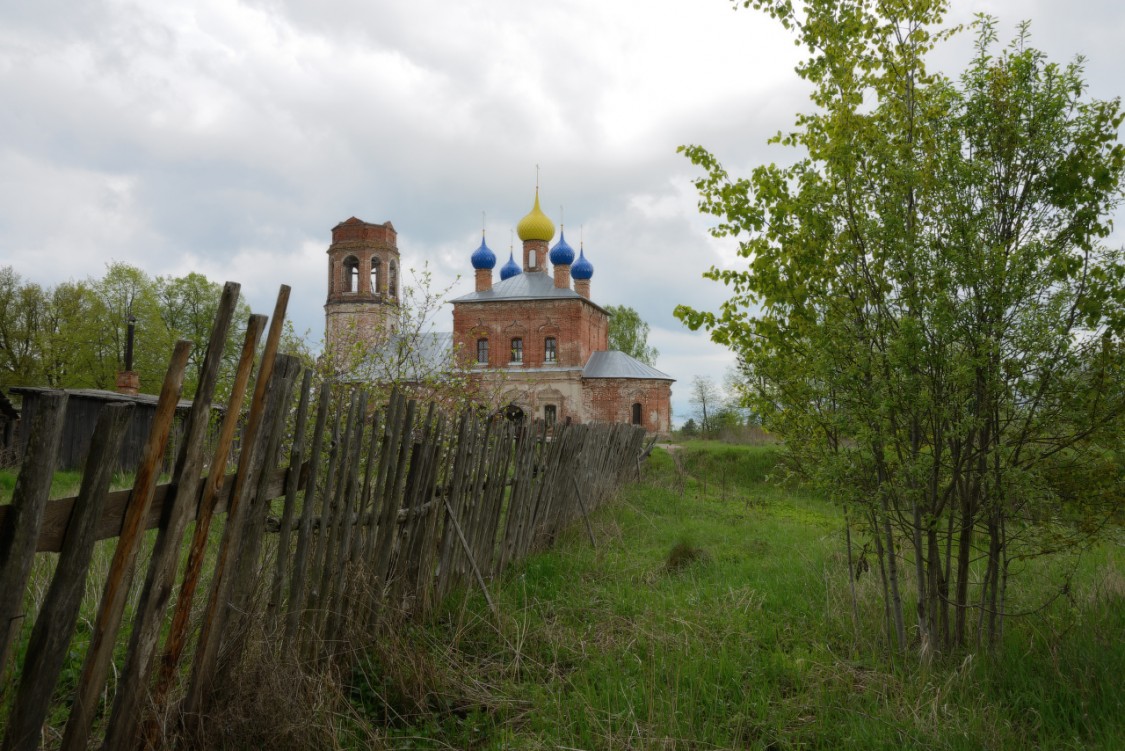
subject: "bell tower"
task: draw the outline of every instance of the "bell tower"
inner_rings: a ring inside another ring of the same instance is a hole
[[[392,333],[399,296],[400,257],[397,247],[397,234],[390,221],[380,224],[369,223],[352,217],[332,228],[332,243],[328,249],[328,292],[325,307],[326,318],[325,349],[339,367],[347,367],[349,356],[356,348],[369,349],[383,342]]]

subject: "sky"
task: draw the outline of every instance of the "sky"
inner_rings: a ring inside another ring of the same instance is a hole
[[[707,268],[737,266],[736,240],[710,237],[713,218],[699,213],[692,179],[701,174],[675,149],[684,143],[705,145],[734,176],[793,154],[765,141],[812,106],[793,69],[802,55],[787,32],[761,12],[734,9],[727,0],[559,0],[555,2],[390,0],[94,2],[0,2],[0,264],[43,286],[101,275],[112,260],[137,265],[153,276],[200,272],[215,281],[238,281],[253,310],[269,314],[281,283],[293,287],[288,316],[318,349],[323,332],[330,230],[348,217],[395,224],[404,268],[429,268],[435,288],[456,297],[474,288],[469,258],[483,230],[502,263],[516,224],[531,208],[538,177],[542,207],[575,246],[580,238],[595,269],[591,297],[601,305],[631,305],[650,326],[659,369],[672,376],[674,422],[690,417],[689,386],[696,375],[721,383],[735,355],[682,326],[672,313],[677,303],[714,311],[725,295],[721,285],[701,278]],[[1019,20],[1031,19],[1032,43],[1060,63],[1083,54],[1091,96],[1111,99],[1125,90],[1125,4],[1103,0],[953,0],[950,21],[967,22],[979,11],[996,15],[1005,42]],[[954,75],[969,57],[968,34],[938,55],[937,68]],[[451,329],[452,306],[445,306],[438,329]]]

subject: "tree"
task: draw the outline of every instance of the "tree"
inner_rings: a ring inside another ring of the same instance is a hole
[[[209,280],[201,274],[191,272],[183,277],[158,277],[155,281],[155,293],[161,322],[170,341],[185,339],[192,342],[193,346],[189,359],[189,369],[185,377],[184,394],[194,394],[202,375],[207,346],[218,310],[223,288],[221,284]],[[252,311],[240,294],[230,332],[225,343],[221,362],[218,395],[220,399],[228,396],[225,392],[236,371],[248,320]]]
[[[803,152],[792,166],[761,165],[747,178],[731,179],[714,155],[695,145],[682,149],[707,175],[696,181],[702,210],[720,218],[715,236],[738,236],[746,267],[707,272],[734,292],[717,313],[677,308],[679,318],[735,349],[744,365],[751,403],[768,428],[784,436],[789,462],[844,505],[847,523],[861,522],[878,556],[888,632],[901,649],[908,645],[904,612],[913,604],[922,654],[969,643],[970,611],[978,614],[977,640],[994,641],[1002,634],[1008,583],[1015,561],[1083,544],[1120,503],[1125,490],[1118,468],[1124,400],[1108,374],[1120,374],[1125,315],[1125,268],[1121,253],[1099,243],[1110,231],[1108,216],[1120,203],[1125,151],[1117,140],[1120,102],[1086,100],[1079,62],[1061,68],[1029,46],[1026,24],[1010,47],[997,53],[993,20],[978,17],[976,55],[958,83],[926,70],[925,55],[953,32],[940,27],[948,3],[910,0],[890,5],[867,0],[809,0],[800,16],[789,0],[750,0],[793,32],[811,55],[797,70],[814,88],[815,112],[798,116],[796,130],[772,140]],[[1098,492],[1086,493],[1069,479],[1077,474]],[[987,563],[982,577],[970,569],[978,555]]]
[[[716,416],[722,408],[722,394],[711,378],[707,376],[695,376],[692,381],[689,400],[696,410],[695,415],[699,418],[698,425],[703,437],[708,439],[716,428]]]
[[[115,388],[117,372],[123,367],[129,315],[137,319],[133,369],[140,375],[142,391],[158,392],[175,339],[189,339],[194,345],[183,391],[185,398],[191,398],[197,386],[222,287],[193,272],[182,278],[150,278],[141,268],[113,262],[102,278],[61,284],[46,290],[35,284],[25,283],[8,267],[0,268],[0,385],[45,385],[60,388]],[[250,311],[244,301],[240,301],[225,347],[221,369],[230,375],[235,369]],[[302,348],[289,326],[283,336],[282,350],[288,352]],[[220,384],[228,384],[231,378],[220,375]]]
[[[647,340],[650,329],[649,325],[641,318],[636,310],[628,306],[616,306],[610,305],[605,308],[610,315],[608,326],[608,337],[609,349],[623,352],[646,364],[654,366],[659,353],[655,347],[649,346]]]
[[[0,268],[0,385],[18,385],[35,381],[42,375],[42,359],[40,355],[40,331],[47,304],[46,297],[41,287],[35,284],[23,284],[22,279],[9,267]]]
[[[437,331],[436,320],[453,285],[440,290],[434,288],[432,273],[426,264],[420,270],[410,269],[411,283],[403,285],[399,298],[386,309],[386,327],[374,345],[369,331],[351,331],[335,349],[326,342],[320,364],[322,377],[338,382],[370,384],[377,398],[384,398],[393,388],[406,389],[413,397],[453,406],[495,401],[484,396],[483,390],[502,392],[504,379],[498,374],[488,380],[487,388],[482,385],[482,379],[472,378],[473,365],[468,353],[454,351],[448,336]]]

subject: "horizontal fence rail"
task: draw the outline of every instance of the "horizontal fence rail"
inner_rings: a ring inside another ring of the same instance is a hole
[[[311,373],[295,358],[276,354],[289,291],[283,286],[258,364],[253,394],[246,393],[266,318],[253,315],[217,439],[209,426],[222,346],[209,346],[170,482],[157,483],[191,345],[177,344],[132,489],[108,491],[131,406],[107,404],[99,417],[77,497],[47,501],[67,395],[42,395],[11,504],[0,508],[0,698],[9,711],[1,720],[2,749],[38,749],[63,668],[79,646],[84,649],[60,746],[83,750],[102,733],[108,749],[159,747],[201,725],[224,692],[224,679],[245,657],[251,631],[280,653],[296,654],[309,664],[330,666],[354,652],[349,635],[375,632],[394,617],[423,617],[456,588],[478,587],[495,611],[487,582],[530,553],[551,545],[562,529],[583,520],[593,542],[588,515],[636,471],[646,453],[644,429],[626,424],[512,423],[469,409],[454,415],[395,391],[385,404],[375,404],[366,387],[328,382],[313,391]],[[224,342],[238,294],[238,284],[226,285],[210,342]],[[225,472],[236,426],[242,429],[235,470]],[[84,591],[101,588],[97,606],[82,614]]]

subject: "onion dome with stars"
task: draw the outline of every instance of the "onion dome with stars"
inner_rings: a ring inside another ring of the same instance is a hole
[[[587,280],[591,279],[594,271],[594,267],[584,255],[584,249],[581,249],[578,260],[571,266],[571,277],[576,280]]]
[[[479,248],[471,255],[471,263],[474,269],[479,270],[490,270],[494,268],[496,264],[496,257],[492,250],[486,245],[484,233],[482,229],[482,240]]]
[[[560,239],[550,251],[549,257],[552,264],[557,265],[569,265],[573,263],[575,255],[571,246],[566,242],[564,230],[560,227]]]
[[[517,234],[522,241],[537,240],[546,242],[552,240],[554,233],[554,223],[541,211],[539,203],[538,189],[536,189],[534,204],[531,212],[521,219],[517,225]]]
[[[515,262],[513,254],[510,251],[510,257],[508,262],[500,269],[500,277],[502,281],[506,280],[523,272],[520,265]]]

